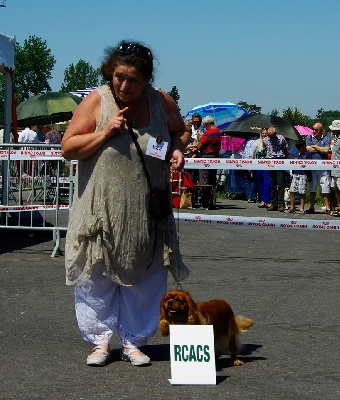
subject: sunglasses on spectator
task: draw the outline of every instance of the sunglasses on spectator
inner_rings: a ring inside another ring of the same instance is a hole
[[[311,129],[314,131],[321,131],[321,129],[313,128]]]
[[[151,50],[141,45],[139,45],[131,43],[123,43],[119,48],[119,52],[126,55],[134,53],[135,54],[139,57],[147,61],[153,60],[152,59]]]

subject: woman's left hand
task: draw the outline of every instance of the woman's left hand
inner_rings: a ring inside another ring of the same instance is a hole
[[[182,152],[179,150],[174,150],[171,155],[171,157],[169,161],[170,163],[170,170],[172,171],[176,171],[180,172],[184,166],[185,164],[185,159]]]

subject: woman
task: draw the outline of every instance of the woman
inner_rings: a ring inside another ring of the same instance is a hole
[[[267,170],[254,170],[254,181],[256,182],[260,204],[257,206],[260,208],[267,208],[271,206],[271,186],[269,174]],[[266,151],[263,142],[263,138],[268,135],[267,128],[262,128],[260,136],[253,144],[251,149],[249,158],[262,159],[266,157]]]
[[[75,284],[75,304],[77,320],[84,339],[96,345],[87,359],[87,365],[105,365],[110,356],[109,344],[115,330],[119,335],[122,346],[121,358],[135,365],[149,364],[151,359],[139,350],[157,330],[160,300],[167,287],[167,269],[171,272],[177,282],[190,274],[179,255],[175,222],[172,214],[156,220],[149,213],[150,191],[140,158],[128,130],[127,125],[131,126],[141,148],[153,185],[160,189],[169,188],[169,203],[172,199],[169,184],[169,162],[173,171],[180,171],[184,165],[183,150],[188,142],[189,136],[175,103],[170,96],[150,84],[153,74],[153,57],[151,51],[140,44],[122,41],[117,47],[106,51],[107,56],[101,67],[101,72],[108,85],[101,86],[88,95],[77,108],[62,141],[62,153],[65,158],[78,160],[76,187],[66,242],[66,256],[67,284]],[[147,155],[147,147],[156,138],[169,144],[165,160]]]
[[[58,131],[54,129],[49,125],[50,126],[46,125],[44,126],[45,130],[45,143],[48,144],[60,144],[61,142],[61,135]]]

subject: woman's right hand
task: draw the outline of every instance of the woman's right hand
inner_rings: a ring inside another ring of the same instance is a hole
[[[126,122],[124,114],[128,109],[127,107],[112,115],[105,128],[99,131],[95,131],[100,121],[102,112],[101,107],[101,98],[96,90],[88,95],[79,105],[76,109],[69,125],[64,135],[62,142],[62,154],[65,159],[81,160],[91,156],[111,137],[122,132]]]
[[[127,121],[125,117],[124,118],[124,113],[128,111],[128,107],[124,107],[126,108],[120,110],[110,118],[107,125],[105,129],[105,133],[104,134],[107,139],[119,133],[123,133],[124,127]]]

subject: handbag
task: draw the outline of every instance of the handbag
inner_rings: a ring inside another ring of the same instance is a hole
[[[128,119],[126,115],[123,115],[127,121],[126,125],[141,161],[148,185],[150,189],[150,198],[149,211],[152,216],[157,219],[163,217],[170,215],[172,211],[169,198],[169,183],[165,189],[160,189],[152,186],[151,181],[150,175],[146,165],[142,150],[139,144],[136,136],[131,127]],[[115,99],[117,105],[121,108],[119,100],[112,89],[112,93]]]
[[[150,200],[149,211],[152,216],[156,218],[159,218],[164,217],[170,215],[171,211],[172,211],[170,206],[168,190],[168,186],[167,188],[162,190],[157,188],[152,188],[150,192]]]
[[[192,209],[192,192],[187,189],[186,189],[182,192],[180,202],[180,209]]]

